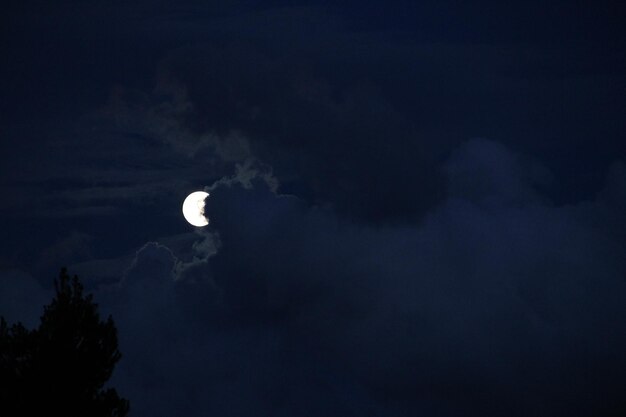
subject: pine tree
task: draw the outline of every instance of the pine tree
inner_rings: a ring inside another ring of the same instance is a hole
[[[101,320],[91,294],[83,295],[83,287],[76,275],[71,279],[66,270],[62,269],[59,278],[55,283],[56,294],[51,303],[45,307],[39,328],[29,331],[19,323],[9,327],[4,319],[0,318],[0,386],[7,387],[0,390],[0,416],[56,415],[66,416],[121,417],[128,415],[129,402],[119,397],[115,389],[104,387],[121,357],[118,347],[117,332],[111,316],[105,321]]]

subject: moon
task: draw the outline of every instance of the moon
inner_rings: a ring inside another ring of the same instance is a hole
[[[209,195],[209,193],[202,191],[196,191],[188,195],[185,199],[182,206],[182,211],[185,218],[191,225],[198,227],[202,227],[209,224],[209,220],[204,214],[205,200]]]

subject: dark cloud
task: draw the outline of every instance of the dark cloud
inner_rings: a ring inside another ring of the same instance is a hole
[[[484,44],[444,42],[395,42],[368,34],[347,32],[336,26],[321,24],[312,32],[307,17],[316,16],[295,8],[219,22],[213,27],[212,40],[170,50],[160,64],[160,71],[184,87],[194,111],[186,115],[185,124],[199,134],[228,135],[235,130],[244,136],[253,155],[273,167],[285,190],[293,190],[313,201],[333,203],[339,210],[369,221],[386,222],[418,217],[441,198],[442,177],[437,170],[449,151],[470,136],[492,137],[530,154],[541,152],[561,184],[553,193],[562,203],[587,197],[601,185],[604,166],[611,162],[608,149],[622,155],[617,139],[622,128],[614,121],[625,103],[615,95],[618,78],[586,63],[590,59],[604,61],[610,57],[592,57],[587,47],[574,43],[562,49],[532,44]],[[581,168],[572,152],[562,150],[563,137],[594,162]],[[231,37],[233,28],[245,27],[250,36]],[[592,97],[602,97],[601,111],[590,108]],[[601,147],[590,146],[589,134],[603,143]],[[593,114],[610,124],[590,122],[589,115]],[[289,20],[301,23],[297,25],[265,24]]]
[[[530,154],[541,153],[561,185],[551,193],[563,203],[588,198],[601,185],[604,168],[616,154],[625,157],[619,139],[624,128],[620,115],[624,112],[621,71],[624,63],[613,46],[601,52],[579,38],[561,39],[556,44],[515,40],[503,35],[496,43],[472,38],[464,30],[457,34],[464,41],[439,35],[419,41],[348,29],[356,19],[366,20],[367,10],[346,14],[342,8],[312,7],[259,8],[252,4],[236,6],[211,7],[192,4],[177,7],[140,5],[112,11],[89,3],[78,8],[91,11],[83,15],[66,8],[47,12],[46,19],[24,20],[24,24],[64,29],[60,39],[52,37],[47,52],[52,70],[36,96],[47,103],[43,112],[48,117],[61,107],[92,114],[108,100],[108,121],[84,120],[39,131],[24,126],[10,133],[14,143],[21,136],[28,136],[28,147],[44,154],[59,153],[58,147],[75,149],[66,158],[50,159],[21,180],[38,183],[24,198],[41,191],[43,179],[58,178],[63,184],[76,179],[73,168],[63,175],[78,157],[86,166],[85,183],[70,188],[74,197],[90,191],[109,201],[121,193],[146,200],[173,189],[210,182],[232,172],[233,164],[252,156],[272,166],[285,191],[294,192],[311,201],[333,204],[340,212],[381,223],[417,219],[442,198],[443,178],[437,170],[450,151],[471,136],[494,138]],[[81,201],[81,209],[73,208],[67,213],[94,215],[119,214],[116,204]],[[439,9],[434,3],[416,8],[405,4],[399,8],[414,17]],[[33,154],[6,162],[6,179]],[[39,69],[39,55],[10,60]],[[23,51],[32,52],[44,48],[26,40]],[[485,5],[467,11],[491,21],[490,15],[482,15]],[[67,60],[52,53],[62,47],[72,53]],[[30,80],[36,77],[14,70],[11,77]],[[585,15],[582,7],[570,10],[573,20]],[[544,17],[555,10],[536,9],[534,13]],[[22,121],[28,126],[36,113],[22,111],[30,116]],[[580,164],[575,155],[586,154],[588,163]],[[10,89],[16,101],[26,92]],[[79,84],[98,84],[97,91]],[[447,8],[450,20],[457,8]],[[562,149],[566,141],[575,152]],[[85,77],[68,77],[77,71]]]
[[[209,199],[210,231],[171,240],[179,254],[156,242],[140,248],[118,289],[105,291],[103,308],[113,312],[119,324],[125,355],[115,382],[133,399],[136,413],[158,415],[187,409],[190,414],[252,415],[260,411],[274,415],[503,415],[586,415],[615,412],[622,406],[625,337],[616,330],[626,317],[623,300],[626,295],[626,264],[617,254],[624,250],[624,230],[602,220],[605,215],[620,209],[607,190],[594,200],[560,207],[542,199],[535,185],[550,177],[544,167],[496,142],[474,139],[455,150],[445,165],[449,185],[447,197],[418,224],[376,227],[351,222],[328,209],[311,206],[294,196],[274,194],[263,182],[253,180],[254,187],[245,188],[238,182],[214,186]],[[620,163],[609,173],[606,190],[624,178]]]

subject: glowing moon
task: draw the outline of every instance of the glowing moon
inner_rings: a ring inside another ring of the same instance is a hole
[[[182,205],[182,211],[185,218],[191,225],[198,227],[206,226],[209,223],[208,218],[204,217],[205,200],[210,194],[202,191],[196,191],[187,196]]]

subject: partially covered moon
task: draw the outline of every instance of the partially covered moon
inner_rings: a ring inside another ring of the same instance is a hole
[[[198,227],[202,227],[209,224],[209,220],[204,214],[205,204],[205,200],[209,195],[209,193],[202,191],[196,191],[187,196],[183,202],[182,211],[185,218],[191,225]]]

